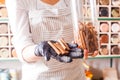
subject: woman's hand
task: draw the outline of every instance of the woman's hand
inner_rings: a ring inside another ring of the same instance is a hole
[[[89,53],[87,49],[84,49],[84,57],[82,58],[87,59],[88,59]],[[94,54],[93,52],[91,56],[90,54],[90,56],[94,57],[98,55],[98,50],[96,50],[95,52],[94,50]]]
[[[39,56],[43,56],[47,62],[48,61],[51,59],[49,58],[53,58],[61,62],[66,62],[67,63],[72,61],[72,58],[70,56],[66,55],[58,55],[54,49],[48,44],[48,41],[43,41],[39,43],[36,47],[34,52],[36,56],[41,57]],[[50,41],[54,43],[55,42],[57,41]]]

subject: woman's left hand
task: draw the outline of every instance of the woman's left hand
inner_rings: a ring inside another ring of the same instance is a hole
[[[89,53],[87,49],[84,49],[84,57],[82,58],[87,59],[88,59]],[[99,52],[98,51],[97,49],[95,52],[94,50],[94,52],[91,56],[93,57],[97,56]]]

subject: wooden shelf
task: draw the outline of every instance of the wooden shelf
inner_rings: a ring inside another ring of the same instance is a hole
[[[0,58],[0,61],[19,61],[18,58]]]
[[[88,59],[100,59],[113,58],[120,58],[120,55],[99,55],[95,57],[93,57],[89,56]]]
[[[98,20],[102,20],[109,21],[120,21],[120,18],[115,17],[117,18],[112,17],[110,18],[105,17],[107,18],[100,18],[99,16]]]
[[[97,12],[95,16],[95,18],[97,17],[96,25],[97,23],[96,27],[98,35],[99,51],[100,55],[99,55],[95,57],[89,57],[90,59],[94,58],[92,59],[107,58],[120,58],[120,46],[119,46],[120,44],[120,29],[119,27],[119,30],[117,31],[113,29],[118,29],[118,25],[117,28],[115,28],[117,27],[112,25],[115,24],[115,25],[118,24],[119,26],[120,28],[120,10],[120,5],[115,5],[111,4],[115,2],[113,0],[109,0],[108,4],[107,2],[102,3],[98,0],[96,7],[97,10],[94,11]],[[89,7],[90,7],[90,6],[87,1],[88,0],[85,0],[84,4],[84,8],[85,14],[84,12],[85,19],[83,20],[88,21],[89,21],[91,17],[90,11],[91,11]],[[113,54],[112,49],[114,49],[116,47],[117,45],[117,49],[119,48],[119,52],[115,54],[115,51]],[[113,37],[113,35],[115,36],[117,35],[118,42],[116,41],[117,42],[112,42],[116,40],[117,39]],[[109,26],[105,27],[105,26],[103,28],[103,25],[105,25],[106,24],[107,25]],[[103,51],[100,50],[103,49],[101,50],[106,49],[106,53],[105,51],[104,53],[105,50]],[[107,30],[102,30],[104,29],[107,28],[105,29]],[[101,23],[102,24],[103,24],[102,26]],[[107,38],[107,42],[106,40]],[[107,52],[107,56],[106,54]],[[113,55],[114,54],[116,55]]]

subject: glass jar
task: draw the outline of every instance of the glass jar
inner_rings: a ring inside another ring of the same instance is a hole
[[[96,14],[97,11],[95,11],[96,9],[96,0],[87,0],[87,2],[85,2],[82,0],[71,0],[71,8],[72,18],[74,30],[74,39],[75,43],[77,43],[79,47],[83,49],[87,49],[90,55],[92,55],[92,52],[93,54],[95,50],[98,50],[98,45],[97,38],[96,34],[95,29],[97,30],[96,28],[97,22],[96,24],[97,19]],[[84,17],[83,11],[84,12],[83,8],[86,6],[84,4],[86,3],[89,7],[90,17],[86,17],[88,18]],[[90,4],[87,4],[88,3]]]

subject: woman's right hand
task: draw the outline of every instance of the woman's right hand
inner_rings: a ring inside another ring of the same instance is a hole
[[[61,62],[66,62],[64,63],[72,62],[72,58],[70,56],[66,55],[58,55],[55,51],[48,43],[48,41],[44,41],[40,42],[35,48],[35,51],[34,52],[36,56],[43,56],[47,62],[48,60],[49,62],[50,58],[53,58]],[[50,41],[53,42],[57,42],[55,41]]]
[[[62,55],[57,53],[53,48],[53,47],[50,46],[48,42],[49,41],[43,41],[39,43],[35,48],[35,52],[34,52],[36,56],[43,56],[47,62],[48,60],[49,62],[50,58],[53,58],[59,61],[59,62],[63,62],[67,63],[72,62],[72,59],[74,59],[87,58],[88,54],[87,56],[88,53],[87,50],[83,50],[79,48],[78,49],[78,45],[74,43],[67,43],[67,45],[70,49],[67,54],[62,54]],[[52,40],[50,42],[55,43],[58,41],[54,41]]]

